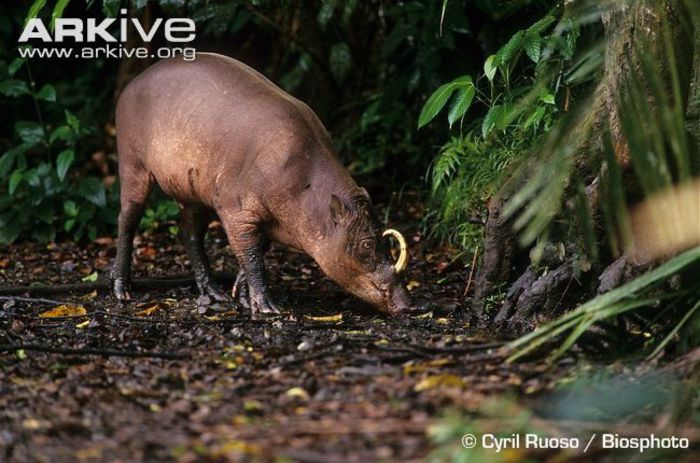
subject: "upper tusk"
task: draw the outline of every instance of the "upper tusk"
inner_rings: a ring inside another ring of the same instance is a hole
[[[407,248],[407,243],[403,235],[398,231],[394,229],[388,229],[383,232],[383,236],[391,235],[398,241],[400,248],[400,253],[399,257],[394,266],[395,272],[400,273],[404,271],[407,267],[409,254]]]

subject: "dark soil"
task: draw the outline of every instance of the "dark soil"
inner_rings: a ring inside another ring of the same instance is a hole
[[[50,297],[86,307],[86,316],[41,319],[38,315],[60,304],[47,301],[0,301],[0,342],[5,350],[0,353],[0,462],[127,461],[400,461],[424,458],[433,448],[427,431],[450,407],[469,410],[489,395],[510,391],[516,394],[551,388],[554,381],[540,364],[506,365],[492,341],[474,332],[456,300],[463,294],[470,270],[448,250],[423,249],[419,232],[410,233],[413,259],[406,279],[414,294],[431,298],[439,307],[430,314],[402,319],[388,319],[347,295],[325,277],[307,256],[274,247],[267,258],[274,298],[299,320],[250,320],[249,312],[231,303],[198,308],[193,287],[136,293],[131,304],[119,304],[111,295],[92,293]],[[0,248],[0,287],[38,282],[53,284],[78,282],[95,272],[104,273],[115,251],[112,239],[103,239],[87,245],[68,243],[44,245],[26,243]],[[179,274],[189,271],[183,247],[166,231],[137,238],[135,277]],[[215,269],[233,272],[236,265],[218,229],[212,229],[209,247]]]

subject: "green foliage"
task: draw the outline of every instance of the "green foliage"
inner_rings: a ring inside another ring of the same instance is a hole
[[[140,226],[144,229],[149,230],[155,230],[162,224],[166,222],[171,221],[179,215],[179,206],[177,202],[169,199],[162,199],[156,203],[155,207],[147,208],[141,220]],[[177,227],[171,227],[170,232],[174,234],[177,230]]]
[[[462,105],[466,106],[462,114],[467,110],[475,91],[471,76],[462,76],[449,83],[444,84],[437,89],[426,102],[419,117],[418,124],[418,128],[422,127],[432,120],[442,109],[455,91],[466,92],[472,95],[468,99],[468,103]],[[458,96],[455,103],[459,104],[460,97]]]
[[[114,223],[102,210],[107,206],[107,192],[101,181],[94,176],[74,177],[69,176],[70,169],[75,160],[80,141],[91,134],[92,128],[83,125],[77,117],[67,109],[51,112],[45,109],[57,104],[57,93],[54,85],[46,83],[38,91],[32,77],[30,65],[21,58],[16,58],[7,66],[2,66],[6,73],[0,76],[0,94],[22,106],[30,102],[35,109],[34,120],[18,120],[14,125],[13,137],[16,143],[0,156],[0,184],[6,184],[6,192],[0,199],[0,242],[12,242],[25,230],[29,231],[31,238],[40,241],[50,241],[56,238],[57,223],[62,223],[62,230],[70,233],[77,239],[86,235],[92,238],[97,236],[101,222]],[[26,71],[26,80],[18,79],[23,67]],[[51,121],[43,119],[46,113],[52,113]]]
[[[484,204],[488,198],[495,194],[508,165],[518,156],[517,150],[503,145],[495,147],[472,132],[461,136],[455,136],[444,146],[430,169],[430,176],[434,201],[433,210],[426,219],[433,223],[433,233],[446,238],[466,249],[471,249],[481,242],[482,225],[478,222],[481,218]]]
[[[465,124],[469,131],[452,138],[444,147],[432,167],[432,191],[433,205],[440,211],[430,217],[434,222],[433,230],[439,235],[461,246],[473,248],[479,241],[479,228],[469,221],[481,215],[487,199],[493,195],[502,183],[507,166],[534,146],[542,135],[547,132],[561,113],[556,99],[564,90],[558,77],[571,67],[572,50],[579,33],[567,15],[557,9],[527,28],[516,32],[495,53],[488,56],[481,67],[486,80],[474,78],[470,75],[461,76],[439,87],[427,100],[418,119],[418,128],[423,127],[435,118],[452,100],[447,116],[450,129],[458,120],[462,130]],[[480,108],[482,116],[464,120],[473,102]],[[558,20],[557,27],[551,27]]]

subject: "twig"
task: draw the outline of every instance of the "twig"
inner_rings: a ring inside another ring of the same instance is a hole
[[[463,295],[464,298],[468,293],[471,285],[477,259],[479,250],[479,245],[477,245],[475,249],[474,255],[472,261],[472,263],[467,283]]]
[[[10,301],[30,303],[48,305],[62,305],[71,304],[73,303],[50,299],[40,298],[34,298],[15,296],[0,296],[0,301]]]
[[[21,294],[32,294],[36,295],[45,294],[49,295],[58,294],[64,294],[74,292],[87,292],[97,290],[102,290],[106,291],[110,289],[110,283],[107,279],[94,282],[88,282],[54,285],[40,285],[36,284],[5,287],[0,287],[0,295],[9,296]],[[144,278],[131,281],[131,287],[137,290],[152,290],[169,289],[177,287],[194,285],[194,278],[188,274],[184,276],[176,276],[153,278]],[[215,272],[213,278],[219,282],[231,282],[236,277],[227,272]]]
[[[283,359],[275,363],[276,366],[288,366],[312,360],[315,360],[326,356],[332,353],[332,349],[328,348],[322,350],[302,356],[293,355],[293,357],[288,359]]]
[[[171,360],[191,358],[191,354],[144,351],[125,351],[110,349],[88,348],[65,348],[39,344],[13,344],[11,345],[0,345],[0,352],[11,352],[20,350],[24,350],[69,355],[87,355],[110,356],[116,356],[138,358],[159,358]]]
[[[431,357],[431,354],[423,352],[411,346],[385,346],[374,343],[367,346],[381,351],[399,353],[408,353],[413,354],[420,357],[425,358]]]
[[[501,342],[494,342],[492,343],[487,343],[456,347],[450,348],[446,347],[442,348],[441,347],[423,346],[411,344],[413,348],[425,351],[426,353],[441,354],[439,353],[450,354],[458,354],[474,352],[498,348],[502,347],[505,343]]]

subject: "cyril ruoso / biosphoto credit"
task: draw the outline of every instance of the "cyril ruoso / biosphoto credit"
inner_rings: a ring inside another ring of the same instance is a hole
[[[700,454],[700,5],[694,0],[17,0],[0,3],[0,462],[331,462],[696,462]]]

